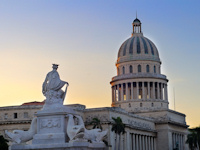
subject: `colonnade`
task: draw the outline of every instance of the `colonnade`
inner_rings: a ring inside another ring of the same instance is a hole
[[[123,83],[112,86],[112,100],[113,102],[117,101],[132,100],[136,100],[141,99],[146,100],[155,99],[164,100],[168,100],[167,84],[166,83],[158,82],[142,82],[138,81],[140,82],[131,82]]]
[[[153,136],[138,134],[126,132],[126,133],[122,135],[121,133],[120,138],[116,134],[115,139],[115,145],[112,146],[112,149],[118,148],[120,146],[120,149],[123,150],[156,150],[156,138]],[[120,141],[120,144],[119,143]]]
[[[177,143],[178,144],[178,148],[181,150],[182,150],[186,149],[184,147],[185,143],[184,145],[185,141],[185,139],[183,134],[176,133],[172,133],[172,140],[173,148],[176,148]]]

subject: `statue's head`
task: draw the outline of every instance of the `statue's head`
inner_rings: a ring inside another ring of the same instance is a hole
[[[53,65],[52,68],[56,70],[57,70],[57,69],[59,65],[57,64],[51,64]]]

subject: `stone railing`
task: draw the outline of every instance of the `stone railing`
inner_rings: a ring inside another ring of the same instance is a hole
[[[134,60],[145,60],[161,62],[158,56],[150,55],[152,56],[148,55],[140,55],[142,56],[135,55],[131,55],[133,56],[130,56],[126,57],[128,56],[118,58],[117,63],[116,61],[116,65],[118,63]]]
[[[167,80],[166,76],[161,74],[147,73],[131,73],[129,74],[125,74],[113,77],[112,80],[112,81],[124,79],[141,78],[156,78],[163,79]]]

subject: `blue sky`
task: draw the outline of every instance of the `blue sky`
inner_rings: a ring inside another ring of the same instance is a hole
[[[186,114],[188,123],[192,126],[200,125],[200,119],[198,118],[200,102],[199,94],[200,76],[200,52],[199,48],[200,38],[200,1],[196,0],[189,1],[185,0],[164,0],[160,1],[156,0],[142,0],[138,1],[129,0],[125,1],[119,0],[36,0],[20,0],[6,1],[1,1],[0,8],[0,37],[1,83],[0,87],[1,93],[0,98],[1,102],[0,106],[19,105],[25,102],[34,101],[42,101],[44,98],[41,92],[41,85],[47,72],[51,70],[51,64],[56,63],[60,64],[59,71],[61,78],[69,82],[69,86],[67,98],[65,102],[67,104],[77,103],[84,104],[88,107],[99,107],[110,106],[111,102],[110,80],[116,73],[115,63],[117,59],[117,53],[120,46],[125,40],[131,36],[132,28],[132,22],[135,18],[136,14],[142,23],[142,30],[145,36],[154,42],[158,49],[162,63],[162,73],[168,77],[169,81],[168,85],[170,108],[174,110],[173,99],[174,101],[173,90],[175,87],[176,110]]]

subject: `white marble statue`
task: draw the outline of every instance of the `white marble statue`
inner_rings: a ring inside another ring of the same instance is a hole
[[[67,133],[70,140],[71,141],[73,141],[81,139],[84,137],[84,132],[85,128],[84,124],[77,125],[75,119],[74,121],[74,116],[70,114],[67,115],[68,119],[67,128]]]
[[[14,130],[13,133],[9,132],[6,130],[5,129],[5,133],[8,137],[8,141],[9,140],[15,143],[22,143],[32,140],[34,135],[36,134],[37,130],[37,118],[33,118],[32,122],[31,123],[30,129],[28,131],[18,130]]]
[[[51,109],[51,108],[55,109],[61,107],[62,107],[65,96],[66,96],[67,88],[69,86],[68,82],[64,81],[61,80],[59,75],[57,71],[58,67],[58,65],[57,64],[53,64],[52,69],[53,67],[53,70],[47,74],[44,82],[43,83],[42,88],[42,92],[43,94],[46,98],[45,104],[43,109]],[[66,83],[66,86],[65,93],[62,89],[62,88]]]
[[[73,116],[74,115],[68,114],[69,119],[68,120],[67,131],[68,137],[69,135],[70,140],[77,140],[84,139],[88,141],[91,141],[92,143],[99,142],[97,143],[102,143],[103,138],[105,137],[108,131],[109,130],[101,131],[101,129],[95,129],[87,130],[85,127],[82,117],[78,115],[75,115],[75,119],[76,118],[75,120]],[[77,126],[75,123],[77,120]],[[80,137],[80,135],[83,135],[83,137]]]

